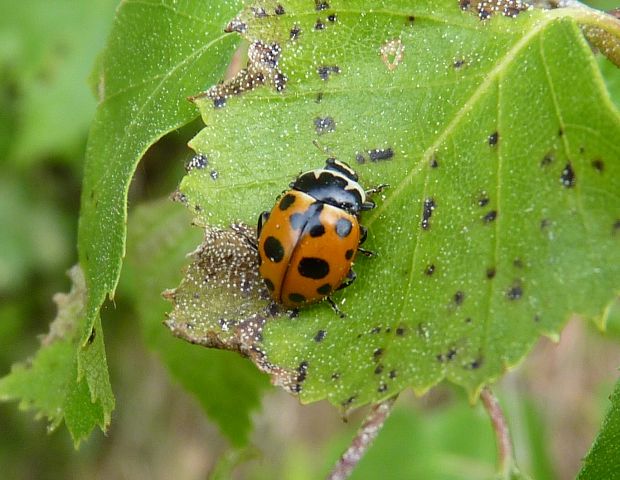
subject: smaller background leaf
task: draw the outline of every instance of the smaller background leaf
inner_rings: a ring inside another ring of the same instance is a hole
[[[20,408],[37,410],[37,416],[45,416],[49,420],[50,428],[54,429],[64,420],[76,446],[98,425],[104,430],[109,422],[110,411],[113,407],[113,400],[106,398],[99,402],[92,402],[89,388],[84,379],[78,379],[76,346],[80,338],[77,323],[84,313],[85,299],[86,294],[83,277],[79,269],[75,266],[70,273],[74,286],[68,295],[58,295],[54,298],[58,306],[58,315],[50,327],[50,332],[42,339],[42,346],[33,359],[27,362],[13,366],[10,374],[0,379],[0,400],[20,400]],[[98,339],[94,338],[91,346],[103,348],[101,333]],[[100,381],[107,381],[107,367],[104,360],[102,367],[106,370],[106,377]]]
[[[604,420],[600,431],[590,451],[584,461],[584,465],[578,476],[578,480],[599,480],[601,479],[612,480],[620,478],[620,380],[616,385],[613,393],[611,396],[611,405]]]

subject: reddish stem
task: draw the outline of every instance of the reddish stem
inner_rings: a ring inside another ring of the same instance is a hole
[[[508,424],[497,399],[491,390],[486,386],[481,393],[481,400],[491,420],[493,428],[495,433],[498,452],[498,464],[500,472],[507,472],[510,467],[514,465],[513,450]]]
[[[394,396],[380,403],[373,405],[371,409],[350,445],[340,458],[328,476],[326,480],[347,480],[376,437],[383,426],[391,411],[397,396]]]

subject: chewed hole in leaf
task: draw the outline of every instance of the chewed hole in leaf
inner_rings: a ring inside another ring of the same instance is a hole
[[[192,260],[179,287],[164,292],[164,297],[173,303],[173,309],[165,323],[174,335],[192,343],[208,347],[235,351],[249,358],[263,371],[271,375],[273,383],[281,386],[292,393],[299,392],[299,373],[272,365],[262,347],[262,335],[264,323],[286,313],[270,301],[266,287],[258,272],[258,259],[255,230],[243,224],[235,224],[227,229],[206,227],[203,243],[190,255]]]

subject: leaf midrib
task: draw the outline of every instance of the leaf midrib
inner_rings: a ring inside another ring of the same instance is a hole
[[[508,68],[520,52],[528,46],[532,40],[552,22],[552,17],[535,23],[533,28],[522,37],[490,71],[486,78],[456,113],[450,122],[431,145],[426,149],[417,165],[405,176],[396,189],[369,216],[366,222],[366,226],[371,226],[384,212],[390,205],[404,193],[405,189],[424,166],[429,164],[432,156],[461,123],[466,116],[476,105],[479,100],[488,92],[490,87]]]

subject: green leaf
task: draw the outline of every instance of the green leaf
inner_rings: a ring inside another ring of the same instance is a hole
[[[36,410],[38,416],[48,417],[50,429],[54,429],[64,420],[77,448],[82,439],[86,438],[96,425],[104,431],[109,423],[114,401],[111,397],[101,396],[95,401],[90,387],[83,377],[78,377],[77,360],[77,351],[80,338],[79,321],[84,315],[86,292],[83,276],[78,266],[69,271],[73,284],[70,294],[57,294],[54,299],[58,307],[57,317],[51,324],[49,333],[42,339],[42,346],[33,359],[24,363],[14,365],[10,374],[0,379],[0,401],[20,400],[20,408]],[[99,379],[97,384],[102,390],[109,389],[105,356],[100,370],[90,363],[88,368],[92,369],[94,375],[105,375]],[[96,332],[90,340],[86,350],[99,351],[104,347],[100,325],[96,324]],[[101,361],[100,356],[94,359]]]
[[[620,380],[616,385],[614,391],[610,397],[611,405],[604,420],[600,431],[590,451],[584,460],[584,464],[578,476],[578,480],[594,480],[603,479],[612,480],[620,478]]]
[[[82,327],[83,342],[87,341],[93,326],[98,320],[98,312],[107,295],[112,296],[118,279],[125,248],[126,203],[129,184],[137,163],[148,147],[166,133],[188,122],[195,117],[195,109],[185,98],[203,86],[218,81],[237,40],[221,34],[225,22],[238,8],[238,2],[229,2],[216,9],[199,1],[127,0],[120,5],[103,58],[97,64],[100,101],[88,140],[78,237],[80,263],[84,270],[88,289],[87,320]],[[78,357],[78,372],[84,373],[94,396],[109,395],[97,386],[102,372],[88,368],[88,350],[81,350]]]
[[[185,210],[166,199],[141,206],[131,215],[128,242],[129,261],[121,284],[132,292],[148,345],[159,354],[172,375],[186,390],[196,397],[207,414],[220,428],[234,446],[241,447],[247,443],[252,424],[250,416],[259,407],[261,394],[268,385],[267,378],[258,372],[250,362],[230,352],[209,350],[175,339],[162,324],[169,304],[165,302],[160,293],[165,287],[178,281],[182,274],[181,267],[187,262],[186,253],[197,242],[201,235],[200,229],[187,229],[191,217]]]
[[[573,312],[603,323],[602,311],[620,287],[620,256],[618,223],[620,208],[620,116],[608,96],[591,49],[581,34],[579,23],[597,24],[601,15],[581,9],[531,10],[509,18],[497,16],[482,21],[480,12],[462,11],[457,1],[328,2],[330,9],[315,9],[314,3],[290,0],[250,7],[229,26],[250,41],[248,69],[236,78],[195,98],[207,127],[191,142],[194,149],[209,159],[207,168],[193,168],[180,185],[182,196],[200,224],[226,225],[233,221],[253,222],[299,172],[321,166],[328,155],[313,145],[315,140],[330,154],[355,166],[365,187],[387,182],[392,187],[377,199],[378,208],[361,216],[370,233],[366,247],[378,253],[377,258],[356,260],[357,282],[333,296],[349,317],[340,320],[325,303],[304,308],[293,321],[285,315],[270,315],[257,295],[252,316],[242,314],[252,300],[232,303],[226,332],[220,323],[222,311],[205,301],[222,293],[222,275],[214,283],[193,269],[179,292],[170,326],[180,335],[200,342],[177,322],[193,314],[201,331],[211,336],[202,343],[233,348],[235,339],[242,338],[236,347],[253,355],[260,367],[270,371],[306,403],[324,398],[345,408],[382,400],[410,386],[420,394],[445,378],[466,388],[474,398],[481,387],[517,364],[541,335],[555,337]],[[217,242],[210,233],[194,266],[217,259]],[[232,264],[239,279],[257,267],[248,247],[239,246],[249,255],[245,265]],[[285,14],[275,15],[276,3],[282,4]],[[620,32],[619,22],[605,27]],[[251,232],[240,232],[239,245]],[[229,285],[231,299],[238,285]],[[191,302],[192,290],[201,300]]]
[[[606,58],[602,56],[599,59],[599,65],[607,86],[609,93],[617,108],[620,108],[620,73],[619,68]]]

